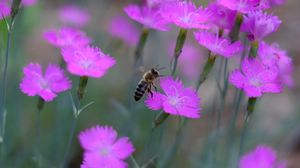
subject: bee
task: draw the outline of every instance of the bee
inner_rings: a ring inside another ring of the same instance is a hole
[[[157,91],[157,89],[155,85],[153,83],[155,79],[162,76],[159,72],[159,69],[158,69],[153,68],[148,71],[144,73],[142,78],[139,82],[137,86],[135,91],[134,96],[135,101],[136,101],[140,100],[145,93],[146,91],[152,95],[150,96],[153,96],[152,89],[153,86],[156,91]]]

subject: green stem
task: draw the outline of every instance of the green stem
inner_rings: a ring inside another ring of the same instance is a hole
[[[184,45],[186,38],[188,30],[186,29],[181,28],[177,37],[176,44],[174,51],[174,62],[171,70],[172,74],[172,76],[175,76],[175,74],[178,62],[179,56],[181,55],[182,51],[182,49]],[[163,112],[162,112],[158,114],[153,123],[152,128],[155,128],[160,125],[168,118],[170,114]]]
[[[184,45],[187,35],[188,30],[186,29],[181,28],[177,37],[176,44],[174,51],[174,57],[173,55],[174,62],[173,64],[171,74],[172,72],[172,76],[174,76],[176,71],[177,66],[179,57],[181,55],[182,51],[182,49]]]
[[[244,120],[244,124],[242,129],[240,143],[239,152],[239,156],[241,156],[243,150],[243,146],[245,141],[246,131],[247,133],[247,128],[249,123],[250,117],[253,113],[255,109],[256,101],[257,103],[257,98],[250,98],[248,99],[247,108],[247,113],[245,115]]]
[[[202,74],[201,72],[200,78],[196,86],[196,90],[200,90],[199,89],[201,85],[206,79],[208,75],[212,69],[216,59],[216,55],[210,53],[212,52],[209,52],[209,54],[209,55],[207,60],[202,71]]]
[[[0,107],[0,125],[1,127],[4,126],[2,122],[4,118],[4,114],[6,109],[6,98],[7,98],[6,94],[8,71],[9,52],[10,48],[11,38],[11,30],[8,30],[7,39],[7,44],[5,54],[5,59],[3,75],[2,82],[1,94]],[[1,159],[4,154],[4,139],[5,141],[4,134],[4,128],[2,128],[0,129],[1,133],[0,135],[1,137],[1,141],[2,139],[0,146],[1,144]]]
[[[73,111],[73,118],[70,135],[67,143],[65,155],[64,153],[64,161],[63,163],[65,168],[67,163],[69,153],[72,143],[77,125],[78,115],[78,110],[81,110],[80,107],[81,106],[80,103],[85,93],[85,91],[88,81],[88,77],[85,76],[81,77],[80,76],[79,85],[77,91],[77,99],[79,100],[75,102],[77,102],[76,105],[75,104],[73,99],[71,95],[72,105],[76,107],[72,107],[74,108],[72,109],[77,111]]]
[[[134,57],[135,55],[135,60],[134,65],[137,66],[139,62],[141,66],[143,63],[142,56],[145,45],[149,34],[149,29],[145,28],[142,31],[140,36],[139,39],[137,46],[135,50]]]
[[[251,41],[251,46],[249,56],[249,58],[256,58],[259,45],[258,47],[259,44],[258,41],[253,41],[252,43]]]
[[[236,18],[235,23],[233,28],[229,34],[229,36],[232,42],[234,42],[238,40],[239,38],[239,34],[241,25],[243,21],[243,15],[240,13],[238,13]]]
[[[45,102],[41,97],[39,97],[37,105],[37,116],[35,125],[36,135],[36,142],[35,157],[38,167],[42,167],[42,157],[40,147],[41,143],[40,145],[41,139],[40,141],[41,125],[41,112],[44,106]]]
[[[247,113],[246,118],[247,116],[246,120],[251,114],[252,116],[253,111],[254,112],[256,101],[257,103],[257,98],[249,98],[247,106]]]
[[[182,141],[184,136],[183,136],[185,125],[186,127],[187,121],[186,119],[179,118],[179,127],[177,131],[175,141],[170,149],[162,160],[158,167],[161,168],[169,167],[170,162],[175,155],[176,155],[180,145]]]
[[[160,125],[168,118],[170,114],[166,113],[163,111],[157,115],[152,125],[152,127],[153,129],[159,126]]]
[[[70,135],[67,143],[66,150],[64,157],[64,167],[68,167],[67,164],[68,157],[69,153],[71,147],[75,132],[77,125],[77,117],[74,115],[72,123]]]
[[[82,76],[81,78],[80,76],[79,85],[77,91],[77,96],[79,101],[82,99],[85,93],[85,91],[88,81],[88,77],[86,76]]]

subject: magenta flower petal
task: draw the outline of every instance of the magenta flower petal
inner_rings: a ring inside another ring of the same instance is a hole
[[[112,127],[104,126],[95,126],[80,133],[78,138],[79,138],[80,143],[84,150],[84,157],[82,167],[97,168],[107,167],[116,168],[124,168],[128,165],[123,160],[127,159],[135,150],[132,144],[127,137],[117,138],[117,133]]]
[[[294,83],[292,75],[293,69],[293,65],[291,57],[288,56],[287,52],[281,49],[280,48],[278,44],[274,43],[270,45],[264,42],[261,42],[259,46],[258,55],[259,57],[262,61],[264,65],[270,68],[276,68],[279,72],[281,82],[286,85],[290,87],[292,87]]]
[[[112,153],[114,153],[114,157],[115,156],[119,159],[125,159],[129,157],[134,151],[135,150],[133,146],[127,137],[123,137],[125,138],[121,138],[116,141],[112,149]]]
[[[61,69],[56,65],[52,65],[50,64],[47,69],[45,75],[42,74],[42,69],[40,65],[38,64],[30,63],[28,66],[24,67],[23,72],[24,72],[24,76],[21,83],[20,84],[20,89],[21,89],[23,93],[27,94],[29,96],[35,96],[37,95],[41,97],[46,101],[51,101],[56,97],[57,93],[65,91],[71,88],[71,82],[64,74],[63,70]]]
[[[90,21],[90,16],[88,11],[87,10],[75,5],[66,5],[61,8],[58,13],[60,21],[65,24],[68,25],[78,27],[83,27],[87,25]]]
[[[255,149],[244,155],[241,159],[239,163],[239,168],[281,168],[285,168],[286,166],[284,162],[282,161],[278,161],[277,155],[275,151],[270,147],[264,145],[260,145],[255,148]]]
[[[66,78],[62,69],[55,65],[51,65],[51,63],[46,70],[45,75],[45,79],[50,82],[49,83],[50,89],[51,87],[54,92],[62,92],[71,88],[71,81]]]
[[[243,88],[248,98],[249,97],[261,97],[262,95],[261,87],[257,87],[251,84],[245,83],[247,84],[244,84]]]
[[[266,70],[266,67],[259,61],[261,60],[255,59],[245,59],[242,63],[241,65],[243,73],[247,76],[254,76],[258,74],[259,74],[265,70]]]
[[[84,166],[88,168],[126,168],[128,167],[127,163],[126,163],[122,160],[118,159],[114,157],[99,157],[99,153],[95,152],[85,152],[84,155],[84,161],[83,166]]]
[[[116,62],[113,58],[108,55],[106,55],[98,48],[96,47],[86,46],[84,47],[71,47],[63,48],[62,51],[62,55],[67,64],[68,71],[73,74],[75,75],[82,76],[86,76],[90,77],[99,78],[106,74],[106,73],[112,66],[116,64]]]
[[[174,80],[172,77],[168,76],[169,77],[164,77],[160,79],[160,85],[162,89],[164,92],[164,94],[158,93],[154,93],[153,97],[152,98],[150,94],[145,101],[145,103],[147,107],[154,110],[158,110],[162,108],[165,112],[170,114],[175,115],[183,116],[189,118],[199,118],[200,116],[200,99],[198,96],[196,91],[190,88],[185,88],[182,83],[182,82],[178,80]]]
[[[157,92],[153,92],[153,96],[149,95],[148,97],[149,98],[145,100],[145,103],[147,107],[153,110],[158,110],[162,108],[163,104],[162,105],[163,99],[166,97],[162,94]]]
[[[29,96],[34,96],[41,90],[39,84],[36,82],[34,81],[39,81],[42,77],[42,69],[40,65],[38,64],[30,63],[28,66],[24,67],[23,71],[24,75],[24,77],[21,82],[20,87],[22,91],[23,92]]]
[[[62,28],[59,30],[49,30],[44,32],[43,36],[46,41],[53,45],[57,47],[68,47],[72,46],[75,47],[80,46],[84,46],[88,45],[91,41],[92,40],[88,37],[87,37],[85,33],[80,31],[80,30],[72,28]]]
[[[261,10],[269,8],[268,3],[264,1],[260,0],[218,0],[217,2],[222,5],[232,10],[235,10],[241,13],[248,13],[252,11]]]
[[[168,30],[167,25],[168,22],[163,19],[160,12],[157,8],[151,8],[147,6],[142,6],[140,7],[136,5],[128,5],[128,6],[124,8],[125,13],[132,19],[140,23],[146,27],[153,29],[164,31]]]
[[[39,94],[40,97],[46,101],[52,101],[57,95],[49,89],[43,89],[41,90],[40,90],[38,94]]]
[[[238,54],[243,50],[243,46],[242,46],[241,42],[237,41],[238,42],[231,43],[230,40],[221,37],[220,38],[218,34],[214,34],[206,31],[198,31],[200,32],[195,32],[194,35],[195,39],[197,40],[199,44],[205,47],[210,50],[213,54],[217,54],[224,57],[228,58]]]
[[[91,151],[95,150],[99,145],[112,144],[116,141],[117,137],[117,133],[112,127],[102,126],[95,126],[80,133],[79,135],[79,139],[80,143],[84,150]]]
[[[211,19],[212,23],[216,25],[221,29],[232,29],[236,19],[236,16],[237,12],[229,9],[217,3],[211,3],[208,8],[212,13],[212,15]]]
[[[239,70],[236,70],[232,72],[230,76],[229,81],[232,83],[234,83],[234,86],[240,89],[240,87],[241,89],[246,81],[246,78],[244,76]]]
[[[249,40],[256,41],[260,41],[265,37],[269,35],[277,30],[282,21],[276,16],[270,15],[261,11],[252,11],[254,12],[250,12],[245,16],[241,26],[241,31],[246,32],[248,35]]]

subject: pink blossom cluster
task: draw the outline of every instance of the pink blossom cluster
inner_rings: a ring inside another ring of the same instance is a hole
[[[60,49],[62,57],[66,64],[68,70],[71,74],[76,75],[82,77],[88,77],[99,78],[106,74],[111,67],[116,64],[115,59],[106,54],[103,53],[100,48],[91,45],[91,38],[89,37],[82,31],[77,28],[71,27],[63,27],[57,30],[55,29],[49,29],[43,33],[43,38],[50,44]],[[35,64],[31,63],[23,69],[24,75],[20,88],[23,92],[29,96],[33,96],[38,95],[46,101],[52,101],[57,93],[67,90],[71,88],[71,82],[63,75],[63,70],[55,65],[49,66],[44,76],[42,73],[40,64]],[[79,11],[77,15],[82,15]],[[72,15],[77,12],[72,13],[68,13]],[[75,10],[73,7],[70,9]]]
[[[98,125],[91,128],[85,130],[80,133],[78,137],[81,145],[84,150],[84,154],[83,163],[80,168],[127,168],[128,166],[124,160],[131,156],[135,150],[132,144],[129,139],[130,138],[124,137],[118,138],[118,134],[117,134],[116,130],[109,126],[100,126]]]

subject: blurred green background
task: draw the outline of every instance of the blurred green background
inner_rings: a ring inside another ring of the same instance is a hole
[[[37,62],[46,66],[49,63],[60,63],[60,51],[47,43],[42,37],[43,31],[50,28],[58,28],[62,27],[58,20],[57,12],[60,7],[67,4],[75,4],[87,9],[92,17],[89,25],[83,29],[93,40],[93,44],[99,47],[105,52],[116,58],[117,64],[102,78],[89,80],[83,104],[95,102],[79,115],[78,123],[66,167],[79,167],[82,161],[82,152],[77,139],[77,135],[80,131],[95,125],[110,125],[117,129],[120,136],[129,136],[136,149],[134,156],[135,160],[141,165],[152,159],[160,167],[170,167],[174,168],[189,167],[209,167],[213,168],[232,167],[231,163],[236,162],[239,143],[240,132],[243,120],[242,115],[246,107],[246,98],[243,98],[236,124],[232,122],[233,114],[235,88],[230,85],[224,109],[220,109],[220,96],[216,84],[219,69],[223,59],[219,59],[212,73],[199,91],[202,107],[202,115],[199,120],[189,120],[181,136],[178,151],[174,153],[172,146],[175,142],[179,123],[178,117],[170,117],[163,125],[151,132],[152,121],[159,111],[152,111],[146,108],[143,102],[134,102],[133,98],[134,88],[142,74],[133,68],[133,54],[134,48],[112,37],[108,32],[107,27],[112,17],[116,15],[125,15],[122,8],[131,3],[137,3],[137,1],[122,0],[40,0],[37,5],[22,9],[15,23],[9,65],[9,75],[7,95],[7,111],[4,147],[5,155],[3,165],[7,167],[35,167],[36,163],[33,157],[33,152],[35,145],[35,127],[37,97],[29,97],[20,92],[19,83],[22,77],[22,68],[30,62]],[[281,48],[286,49],[295,62],[294,74],[295,84],[293,88],[285,88],[283,93],[264,96],[259,102],[250,124],[249,131],[246,137],[244,152],[250,150],[257,144],[267,144],[277,149],[282,157],[287,159],[290,168],[300,168],[300,103],[299,67],[300,11],[300,0],[288,0],[285,5],[269,10],[284,20],[278,31],[268,37],[267,41],[280,43]],[[64,159],[64,155],[71,128],[73,117],[70,95],[75,93],[78,83],[78,77],[72,76],[73,84],[72,90],[59,95],[54,101],[46,104],[41,114],[41,140],[42,162],[44,167],[60,167]],[[144,53],[145,59],[145,70],[158,65],[168,67],[162,74],[169,74],[169,49],[170,43],[175,42],[178,30],[175,26],[168,32],[151,31]],[[0,45],[0,64],[3,68],[5,40],[6,36],[5,25],[1,20]],[[196,81],[184,79],[184,83],[188,86],[194,86]],[[235,59],[229,61],[229,71],[236,67]],[[216,120],[218,113],[223,117],[218,130]],[[205,59],[207,50],[199,46],[199,52],[204,53],[200,55]],[[188,42],[195,43],[190,31],[188,37]],[[209,2],[198,0],[197,4],[206,4]],[[129,167],[133,165],[132,159],[128,159]],[[232,123],[235,129],[229,129]],[[198,65],[203,66],[204,60]],[[155,167],[150,163],[148,167]]]

